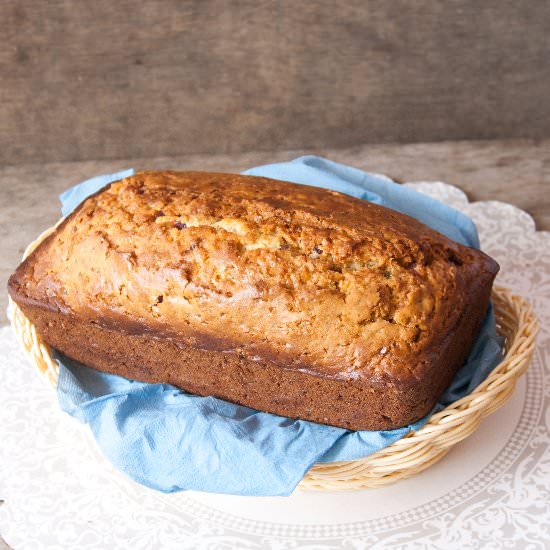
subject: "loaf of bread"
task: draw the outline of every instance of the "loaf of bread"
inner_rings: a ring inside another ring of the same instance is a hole
[[[140,381],[170,383],[194,394],[214,396],[263,411],[356,430],[390,429],[411,423],[429,412],[466,358],[486,312],[492,283],[499,266],[484,253],[458,244],[413,219],[389,209],[333,191],[251,176],[193,172],[144,172],[113,183],[84,201],[18,268],[9,281],[9,293],[46,341],[69,357],[100,370]]]

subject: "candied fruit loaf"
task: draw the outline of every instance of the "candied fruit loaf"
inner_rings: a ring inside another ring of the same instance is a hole
[[[170,383],[192,393],[213,396],[271,413],[357,430],[390,429],[413,422],[428,413],[467,356],[485,314],[498,265],[484,253],[456,243],[406,215],[334,191],[257,177],[212,172],[142,172],[111,184],[85,200],[18,268],[9,281],[9,293],[46,341],[66,355],[96,369],[142,381]]]

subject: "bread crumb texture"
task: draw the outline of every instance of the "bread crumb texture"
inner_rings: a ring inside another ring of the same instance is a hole
[[[496,264],[482,253],[457,244],[411,218],[385,208],[329,190],[261,178],[227,174],[180,172],[142,172],[113,184],[85,201],[49,243],[42,260],[33,264],[32,284],[36,299],[55,299],[55,307],[98,323],[115,322],[139,330],[152,330],[196,348],[235,352],[252,359],[269,360],[288,368],[339,378],[416,374],[422,363],[430,360],[424,350],[434,350],[458,322],[471,284],[493,278]]]

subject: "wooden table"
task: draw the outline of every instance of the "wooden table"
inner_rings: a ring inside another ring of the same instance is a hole
[[[399,181],[439,180],[459,186],[466,192],[471,200],[498,200],[511,203],[529,212],[535,220],[539,229],[550,229],[550,139],[541,141],[523,140],[499,141],[473,141],[409,144],[388,144],[364,145],[338,150],[302,150],[275,152],[254,152],[229,155],[190,155],[171,157],[19,165],[0,168],[0,234],[2,238],[2,253],[0,260],[0,324],[7,322],[5,311],[7,303],[6,282],[19,260],[26,245],[44,229],[53,224],[59,217],[59,204],[56,197],[64,189],[89,177],[130,167],[145,169],[165,168],[222,171],[239,171],[261,164],[286,160],[305,154],[313,153],[369,171],[383,173]]]
[[[0,168],[0,234],[2,238],[2,254],[0,260],[0,325],[6,323],[5,310],[8,301],[5,289],[7,278],[17,264],[26,245],[59,217],[59,206],[56,196],[67,187],[89,177],[130,167],[216,170],[221,171],[239,171],[259,164],[287,160],[306,153],[314,153],[367,170],[386,174],[399,181],[440,180],[462,187],[471,200],[499,200],[514,204],[530,213],[534,218],[539,229],[550,230],[550,140],[538,141],[515,140],[511,141],[468,141],[399,145],[393,144],[367,145],[338,150],[256,152],[234,155],[191,155],[175,157],[127,159],[114,161],[94,161],[20,165]],[[6,548],[0,536],[0,550]]]

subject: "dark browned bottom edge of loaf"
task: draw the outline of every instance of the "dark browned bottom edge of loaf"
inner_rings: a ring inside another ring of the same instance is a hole
[[[489,296],[486,288],[479,290],[456,330],[440,351],[439,357],[448,358],[431,369],[422,380],[402,387],[397,384],[373,384],[366,378],[351,380],[334,380],[282,368],[270,363],[252,361],[233,353],[199,350],[146,334],[129,334],[105,328],[89,321],[84,322],[67,315],[18,300],[24,312],[47,342],[67,356],[93,368],[143,382],[172,384],[191,393],[203,396],[211,395],[232,402],[284,416],[303,419],[353,430],[385,430],[407,425],[426,415],[432,408],[466,358],[484,316]]]

